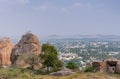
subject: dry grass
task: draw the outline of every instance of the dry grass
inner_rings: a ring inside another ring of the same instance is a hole
[[[76,73],[72,75],[71,76],[58,78],[59,79],[120,79],[120,75],[118,74],[112,74],[112,75],[104,73],[96,72],[98,73],[90,73],[78,72],[80,73]]]
[[[25,70],[22,74],[21,71],[21,69],[11,68],[13,69],[0,69],[0,79],[120,79],[120,75],[118,74],[111,74],[96,72],[98,73],[91,73],[77,72],[72,75],[64,77],[51,76],[47,75],[33,74],[30,73],[29,70]]]

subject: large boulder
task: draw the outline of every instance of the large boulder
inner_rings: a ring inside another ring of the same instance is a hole
[[[41,53],[41,49],[39,41],[36,35],[35,35],[31,33],[26,33],[25,36],[24,34],[18,44],[16,44],[12,51],[11,58],[11,60],[12,64],[18,67],[25,68],[31,66],[32,63],[33,65],[33,61],[35,56],[40,54]]]
[[[3,67],[9,66],[11,63],[10,58],[13,46],[13,45],[9,38],[5,37],[1,39],[0,40],[0,66]]]
[[[120,75],[120,59],[117,63],[116,68],[116,73],[119,73]]]

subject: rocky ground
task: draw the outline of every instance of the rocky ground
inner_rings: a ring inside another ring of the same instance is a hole
[[[1,69],[0,70],[0,79],[120,79],[120,75],[118,74],[114,74],[100,73],[99,72],[95,73],[89,73],[81,72],[77,72],[69,76],[63,76],[65,77],[59,76],[54,76],[46,75],[42,75],[38,73],[34,73],[33,71],[25,69],[26,70],[15,68],[8,68],[4,69],[5,68]]]

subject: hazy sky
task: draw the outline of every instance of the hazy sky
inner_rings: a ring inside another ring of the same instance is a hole
[[[0,36],[12,36],[21,35],[31,30],[34,33],[41,36],[54,35],[66,35],[85,34],[105,34],[120,35],[120,0],[0,0]]]

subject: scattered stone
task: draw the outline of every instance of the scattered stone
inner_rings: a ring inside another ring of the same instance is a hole
[[[56,72],[50,73],[50,75],[57,76],[68,76],[73,74],[73,72],[69,69],[66,68],[62,70]]]

